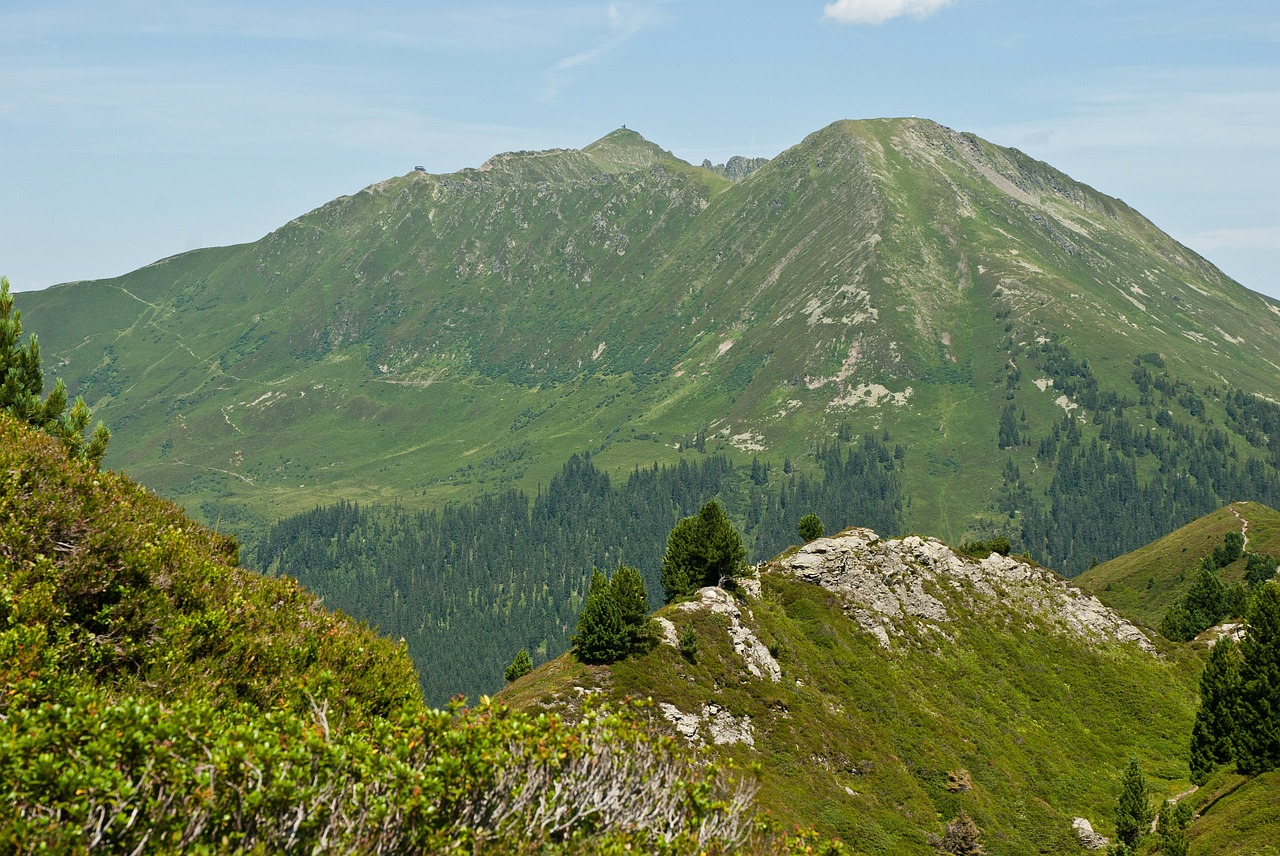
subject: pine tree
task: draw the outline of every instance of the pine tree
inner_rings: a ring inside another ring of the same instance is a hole
[[[637,568],[621,564],[610,580],[610,594],[618,610],[623,643],[627,654],[640,653],[649,649],[658,641],[650,614],[648,601],[643,579]]]
[[[1150,803],[1150,792],[1136,758],[1131,758],[1123,778],[1121,791],[1116,804],[1115,817],[1117,837],[1125,846],[1134,847],[1149,829],[1153,814]]]
[[[1166,802],[1160,811],[1157,820],[1158,851],[1161,856],[1187,856],[1188,846],[1186,831],[1192,817],[1191,807],[1185,803]]]
[[[680,520],[670,533],[661,567],[661,578],[667,602],[691,594],[700,587],[719,585],[733,578],[743,568],[746,552],[739,535],[728,519],[719,503],[712,499],[702,507],[698,514]]]
[[[821,537],[824,533],[824,526],[821,519],[817,514],[810,513],[801,517],[798,523],[797,529],[800,538],[806,543]]]
[[[1280,558],[1267,554],[1248,553],[1247,558],[1247,564],[1245,574],[1245,579],[1248,584],[1255,587],[1273,578],[1280,563]]]
[[[699,647],[697,634],[692,622],[685,624],[678,638],[678,642],[680,653],[691,663],[696,661],[696,657]]]
[[[1246,620],[1246,633],[1240,645],[1240,698],[1236,721],[1235,757],[1239,771],[1245,774],[1256,774],[1280,768],[1280,582],[1267,582],[1256,590]]]
[[[1240,658],[1238,648],[1229,637],[1217,641],[1211,651],[1200,679],[1200,704],[1192,730],[1190,750],[1191,782],[1197,785],[1203,784],[1216,765],[1230,761],[1233,755],[1232,748],[1236,726],[1236,708],[1240,691]]]
[[[532,671],[533,667],[532,660],[528,650],[522,648],[505,671],[505,679],[509,682],[513,681]]]
[[[1010,401],[1003,410],[998,425],[998,445],[1001,450],[1019,445],[1019,433],[1015,405]]]
[[[0,410],[60,438],[72,456],[98,466],[106,451],[111,432],[100,422],[87,441],[84,434],[90,419],[90,410],[79,396],[68,411],[66,387],[60,378],[49,395],[42,400],[43,378],[37,336],[31,335],[25,348],[21,343],[22,332],[21,313],[15,309],[8,279],[0,276]]]

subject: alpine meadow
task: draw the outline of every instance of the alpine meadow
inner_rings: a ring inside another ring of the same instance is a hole
[[[1280,303],[1244,288],[1128,206],[1022,153],[921,118],[836,121],[776,156],[691,164],[624,127],[583,148],[498,153],[479,167],[439,176],[418,168],[322,205],[252,243],[185,252],[119,277],[17,293],[6,307],[2,391],[23,382],[23,407],[5,406],[0,532],[0,644],[7,650],[0,758],[10,785],[0,839],[16,849],[354,852],[1075,853],[1276,853],[1280,631]],[[59,753],[84,759],[71,777]]]

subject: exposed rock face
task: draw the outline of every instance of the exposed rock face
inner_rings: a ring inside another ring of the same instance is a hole
[[[1199,637],[1204,640],[1210,649],[1221,639],[1227,638],[1234,642],[1239,643],[1246,634],[1246,626],[1242,623],[1223,623],[1210,628]]]
[[[734,155],[724,164],[712,164],[709,159],[703,161],[702,167],[715,172],[733,181],[740,181],[767,163],[768,158],[750,158]]]
[[[1082,846],[1089,850],[1100,850],[1108,847],[1109,839],[1095,832],[1087,818],[1076,817],[1073,821],[1073,827],[1076,831]]]
[[[781,668],[769,650],[743,622],[744,614],[748,621],[752,620],[750,610],[740,606],[729,592],[716,587],[706,587],[699,590],[697,600],[680,604],[677,608],[685,612],[708,608],[713,612],[725,615],[729,621],[729,633],[735,651],[742,657],[749,672],[757,678],[767,677],[775,683],[781,681]]]
[[[1138,628],[1119,617],[1102,603],[1046,569],[994,553],[979,561],[961,557],[940,541],[914,536],[884,541],[869,529],[850,529],[834,537],[818,539],[773,563],[769,569],[817,584],[841,596],[846,614],[887,648],[912,625],[950,639],[945,628],[956,608],[979,610],[998,609],[1008,615],[1019,611],[1063,632],[1095,642],[1112,641],[1135,644],[1154,655],[1156,649]]]
[[[672,704],[663,702],[657,705],[663,716],[674,725],[676,731],[692,744],[699,745],[704,744],[703,729],[709,734],[712,743],[719,745],[742,743],[754,748],[755,742],[753,725],[749,716],[736,717],[726,708],[716,703],[705,703],[699,713],[684,713]]]
[[[674,624],[668,619],[664,617],[656,617],[655,619],[661,630],[662,635],[661,642],[678,649],[679,645],[678,636]]]

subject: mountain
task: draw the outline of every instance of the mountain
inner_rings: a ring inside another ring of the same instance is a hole
[[[837,121],[764,164],[698,168],[623,128],[583,149],[499,154],[480,167],[442,176],[414,171],[328,203],[251,244],[184,253],[115,279],[75,283],[17,296],[28,329],[39,333],[46,360],[116,433],[107,461],[211,522],[256,541],[273,520],[341,500],[432,509],[510,487],[545,486],[575,452],[615,475],[709,451],[816,474],[815,446],[838,433],[876,433],[898,448],[905,528],[959,539],[1004,534],[1041,561],[1070,573],[1137,547],[1231,500],[1280,503],[1274,377],[1280,366],[1280,305],[1242,288],[1125,205],[1023,154],[921,119]]]
[[[1033,563],[993,553],[973,559],[920,535],[886,540],[867,529],[851,529],[789,551],[765,564],[734,593],[713,587],[656,613],[664,640],[648,653],[605,666],[586,666],[568,654],[513,682],[499,697],[527,710],[574,708],[584,697],[652,697],[655,717],[685,741],[708,748],[711,756],[761,768],[758,803],[784,822],[816,823],[820,832],[839,836],[860,853],[928,853],[927,839],[963,811],[978,824],[988,854],[1069,853],[1080,848],[1074,818],[1085,818],[1101,834],[1111,836],[1120,777],[1130,758],[1137,757],[1158,798],[1187,791],[1187,751],[1200,665],[1192,651],[1141,631],[1085,592]],[[689,657],[681,639],[692,630],[696,652]]]

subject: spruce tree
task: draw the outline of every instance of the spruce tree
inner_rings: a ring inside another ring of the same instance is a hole
[[[1115,816],[1117,837],[1125,846],[1132,847],[1148,832],[1153,815],[1150,803],[1150,793],[1136,757],[1130,760],[1122,781],[1121,791],[1116,804]]]
[[[1008,403],[1003,410],[998,425],[998,445],[1000,449],[1006,449],[1019,445],[1019,434],[1014,403]]]
[[[1236,721],[1235,757],[1239,771],[1245,774],[1256,774],[1280,768],[1280,582],[1264,583],[1255,593],[1247,616],[1245,636],[1240,645],[1240,697]]]
[[[621,614],[606,575],[598,569],[594,569],[586,601],[577,623],[576,632],[571,639],[573,651],[581,661],[594,664],[614,662],[626,654]]]
[[[821,537],[824,533],[824,527],[821,519],[817,514],[809,513],[800,518],[797,528],[800,538],[806,543]]]
[[[522,648],[505,671],[505,679],[509,682],[513,681],[532,671],[533,667],[532,660],[528,650]]]
[[[610,580],[610,593],[618,611],[624,648],[627,654],[640,653],[652,647],[657,642],[657,635],[653,628],[644,581],[637,568],[621,564]]]
[[[1200,704],[1192,730],[1190,753],[1191,782],[1197,785],[1203,784],[1216,765],[1230,761],[1233,756],[1232,748],[1236,725],[1236,708],[1240,691],[1240,658],[1238,648],[1230,638],[1224,638],[1217,641],[1211,651],[1200,679]]]
[[[1251,586],[1255,587],[1273,578],[1280,563],[1280,559],[1269,554],[1248,553],[1247,558],[1247,564],[1245,574],[1245,581]]]
[[[1161,856],[1187,856],[1188,846],[1186,831],[1192,817],[1191,807],[1185,803],[1176,803],[1166,802],[1160,811],[1157,820],[1158,851]]]

